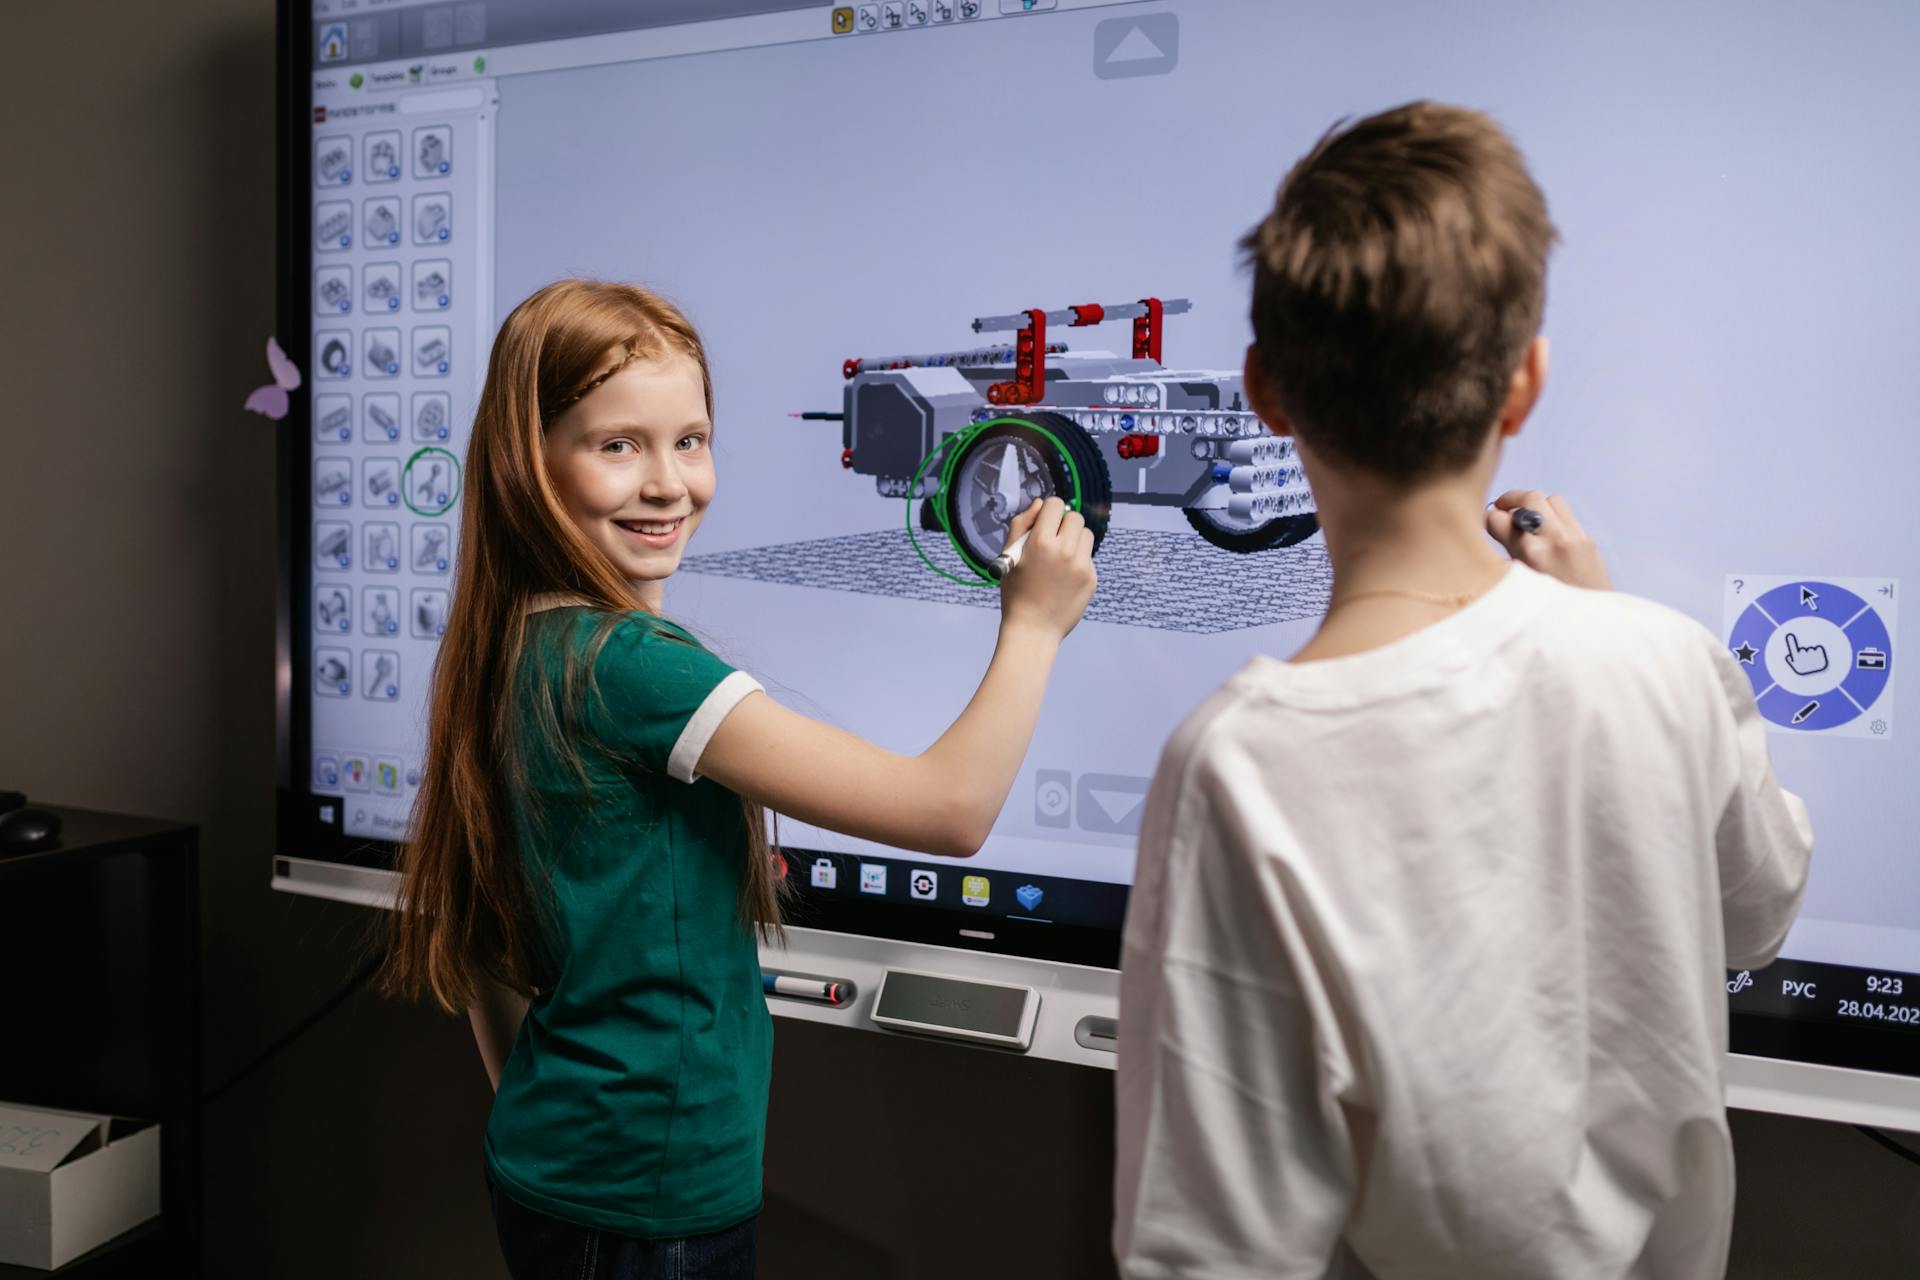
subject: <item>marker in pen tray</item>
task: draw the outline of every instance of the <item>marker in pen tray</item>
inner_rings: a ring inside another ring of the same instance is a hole
[[[849,1004],[857,993],[854,983],[838,979],[762,969],[763,988],[767,994],[841,1007]]]

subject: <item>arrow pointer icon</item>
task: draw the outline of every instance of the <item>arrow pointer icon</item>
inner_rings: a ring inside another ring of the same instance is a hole
[[[1811,612],[1818,612],[1818,605],[1819,595],[1809,587],[1803,585],[1800,590],[1800,603]]]

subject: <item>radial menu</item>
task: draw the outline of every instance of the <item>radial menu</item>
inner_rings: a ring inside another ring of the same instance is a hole
[[[1751,684],[1760,713],[1775,729],[1796,733],[1889,739],[1894,731],[1892,686],[1895,674],[1898,581],[1890,578],[1814,577],[1797,578],[1758,574],[1727,579],[1727,646]]]
[[[312,130],[312,576],[311,791],[341,798],[341,829],[349,836],[395,839],[403,833],[419,778],[427,685],[448,615],[468,427],[483,378],[492,307],[493,83],[481,80],[414,88],[425,68],[412,75],[317,81]]]

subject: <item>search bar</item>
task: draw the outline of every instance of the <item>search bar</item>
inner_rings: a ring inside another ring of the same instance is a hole
[[[484,102],[484,92],[478,85],[462,88],[402,95],[397,104],[400,114],[409,115],[436,113],[479,108]]]

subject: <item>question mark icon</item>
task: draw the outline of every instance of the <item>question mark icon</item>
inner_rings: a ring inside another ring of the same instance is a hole
[[[1733,579],[1736,590],[1736,594],[1740,594],[1743,590],[1744,586],[1744,579],[1738,578]]]

